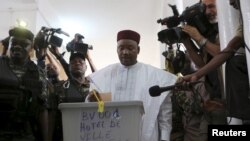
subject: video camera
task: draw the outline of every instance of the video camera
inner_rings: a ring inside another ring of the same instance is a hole
[[[88,49],[91,49],[92,51],[93,47],[94,46],[84,43],[83,43],[82,39],[84,39],[84,36],[78,33],[76,33],[74,39],[67,44],[66,47],[67,51],[72,53],[73,52],[78,52],[83,54],[86,55]]]
[[[35,40],[35,48],[45,48],[49,46],[50,45],[56,47],[61,47],[63,40],[62,38],[61,38],[54,34],[56,33],[59,34],[63,34],[67,36],[69,36],[69,34],[61,30],[61,28],[48,28],[43,26],[40,30],[38,34],[36,35]]]
[[[182,31],[181,27],[177,27],[182,23],[185,23],[192,26],[196,27],[201,34],[205,36],[207,35],[210,29],[211,25],[205,15],[205,5],[200,2],[186,8],[180,16],[179,13],[175,5],[168,5],[171,7],[174,14],[175,15],[166,18],[157,20],[157,23],[160,23],[161,25],[165,25],[169,28],[158,32],[158,39],[160,42],[168,44],[168,45],[180,42],[180,40],[188,37],[188,35]]]

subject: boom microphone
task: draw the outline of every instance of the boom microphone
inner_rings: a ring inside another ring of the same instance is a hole
[[[157,85],[153,86],[149,88],[149,92],[150,96],[154,97],[159,96],[162,94],[160,93],[167,91],[179,88],[186,87],[186,86],[185,84],[179,83],[174,84],[176,85],[172,85],[164,87],[160,87]],[[203,81],[195,81],[193,82],[189,82],[189,85],[188,83],[187,87],[191,87],[189,86],[197,84]]]

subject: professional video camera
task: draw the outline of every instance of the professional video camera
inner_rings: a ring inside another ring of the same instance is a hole
[[[205,15],[205,5],[200,2],[186,8],[180,16],[177,9],[175,5],[169,5],[172,9],[174,14],[173,16],[162,19],[157,20],[157,23],[159,23],[168,27],[168,29],[163,30],[159,32],[158,33],[158,39],[160,42],[168,44],[168,45],[181,42],[180,41],[180,40],[188,37],[188,35],[182,31],[181,27],[177,27],[182,23],[187,24],[193,26],[197,28],[200,33],[204,36],[208,35],[211,25]]]
[[[38,48],[46,48],[50,45],[56,47],[61,47],[63,40],[63,39],[57,36],[56,33],[58,34],[62,34],[68,36],[69,36],[69,34],[61,30],[61,28],[48,28],[43,26],[38,33],[35,38],[35,49]]]
[[[67,51],[72,53],[73,52],[79,52],[85,55],[86,55],[88,49],[93,49],[93,46],[85,43],[83,43],[84,36],[78,33],[76,33],[74,39],[67,44],[66,47]]]

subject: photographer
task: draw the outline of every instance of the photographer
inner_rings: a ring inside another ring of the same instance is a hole
[[[71,53],[69,54],[80,53],[84,56],[84,58],[88,61],[92,72],[95,72],[97,70],[91,58],[89,53],[89,49],[92,49],[92,46],[87,44],[83,43],[82,39],[85,37],[78,33],[76,33],[73,40],[68,43],[66,47],[67,51]],[[69,69],[69,65],[65,59],[64,59],[62,54],[60,53],[58,48],[56,46],[52,46],[50,49],[50,51],[59,61],[63,67],[64,70],[68,78],[72,77]]]
[[[68,80],[64,81],[60,81],[60,82],[55,84],[56,104],[56,108],[60,103],[75,102],[84,102],[87,95],[88,95],[89,91],[89,81],[86,79],[85,74],[87,67],[85,60],[85,56],[83,54],[79,53],[72,53],[70,57],[68,67],[68,71],[69,75],[68,76]],[[63,136],[62,129],[62,119],[60,110],[56,109],[56,113],[55,118],[56,116],[55,124],[55,128],[53,134],[53,139],[56,141],[61,141]]]
[[[93,49],[93,46],[88,44],[84,43],[82,39],[84,39],[84,36],[80,35],[82,34],[76,33],[73,40],[67,44],[66,49],[67,47],[67,51],[71,52],[69,53],[79,52],[83,54],[84,56],[85,54],[85,56],[88,61],[92,72],[95,72],[96,70],[96,68],[91,58],[88,50],[91,49]]]
[[[183,81],[187,82],[194,81],[205,75],[214,69],[226,62],[226,86],[228,109],[230,119],[229,120],[229,124],[235,124],[235,123],[230,123],[234,120],[241,123],[242,124],[249,124],[250,116],[250,112],[249,105],[250,107],[249,92],[249,84],[247,66],[244,45],[243,26],[241,22],[241,24],[237,30],[236,35],[230,40],[225,49],[224,49],[217,55],[206,65],[196,72],[192,74],[183,77]],[[240,0],[230,0],[230,4],[236,9],[240,9]],[[236,123],[236,124],[240,124],[240,123]]]
[[[186,33],[197,43],[199,47],[199,51],[198,52],[193,48],[196,48],[191,40],[187,38],[182,40],[188,52],[190,57],[197,67],[200,68],[202,67],[210,61],[213,57],[214,56],[219,53],[220,50],[218,32],[217,15],[216,4],[216,0],[202,0],[203,5],[204,4],[206,9],[205,12],[207,18],[212,25],[207,35],[202,35],[195,27],[188,25],[186,25],[182,26],[182,30]],[[222,76],[221,68],[218,68],[218,69],[211,72],[207,75],[205,77],[205,83],[206,91],[208,91],[212,100],[214,100],[222,102],[223,89]],[[224,112],[220,111],[218,112],[220,113],[215,112],[214,114],[221,114],[221,117],[218,117],[218,119],[214,119],[212,122],[219,124],[225,124],[226,122],[226,118]]]
[[[86,97],[89,93],[89,81],[85,78],[85,73],[87,69],[86,59],[88,60],[91,66],[92,71],[95,71],[95,68],[92,62],[90,63],[91,58],[89,56],[88,50],[87,46],[82,46],[85,45],[82,41],[83,36],[79,34],[76,34],[74,39],[70,42],[67,45],[67,49],[70,53],[69,63],[64,59],[62,54],[60,54],[58,47],[52,46],[50,50],[55,56],[59,61],[63,67],[66,74],[68,78],[66,81],[59,81],[61,82],[55,84],[56,104],[56,109],[58,105],[58,104],[68,102],[84,102]],[[53,138],[57,141],[61,141],[63,136],[62,129],[61,113],[57,108],[56,111],[56,118],[55,129],[53,134]]]
[[[190,89],[181,89],[174,91],[174,94],[172,98],[174,105],[173,113],[180,114],[182,118],[180,128],[177,121],[173,122],[173,129],[172,136],[171,140],[176,140],[180,139],[186,141],[207,141],[207,128],[208,124],[226,124],[226,118],[224,104],[222,100],[223,89],[222,80],[220,69],[218,69],[206,76],[199,79],[199,81],[203,81],[205,82],[195,86]],[[168,35],[165,41],[170,41],[166,43],[178,43],[182,42],[185,46],[188,55],[191,60],[195,64],[197,68],[200,68],[206,64],[214,55],[218,54],[220,50],[218,32],[216,2],[215,0],[202,0],[202,4],[196,4],[186,9],[180,17],[184,19],[183,21],[189,20],[185,25],[181,26],[181,32],[179,31],[180,27],[174,27],[175,32],[178,38],[172,38]],[[207,30],[200,30],[203,29],[196,25],[202,24],[203,20],[199,16],[192,15],[190,11],[195,11],[198,13],[204,14],[207,16],[205,18],[209,26],[205,26]],[[191,71],[187,71],[185,75],[193,73],[191,68]],[[178,120],[178,117],[174,115],[172,120]],[[201,7],[205,7],[205,11],[200,9],[204,9]],[[171,32],[171,29],[167,30]],[[197,48],[196,43],[199,47]]]
[[[59,84],[57,90],[64,90],[61,92],[57,92],[57,94],[61,94],[58,96],[60,96],[59,103],[64,102],[84,102],[85,98],[88,93],[89,83],[87,79],[85,77],[85,73],[87,69],[86,59],[90,59],[88,51],[88,47],[87,49],[86,46],[82,46],[81,43],[83,43],[81,39],[85,37],[79,34],[75,34],[75,38],[70,42],[67,45],[67,50],[71,52],[70,53],[69,65],[60,53],[57,47],[53,46],[49,49],[56,57],[62,65],[68,77],[68,80],[60,82],[62,84]],[[77,44],[78,46],[75,45]]]
[[[211,56],[215,56],[220,50],[219,41],[218,30],[217,15],[216,4],[216,0],[204,0],[202,1],[205,6],[206,9],[205,12],[207,18],[212,25],[212,28],[209,30],[214,30],[208,35],[202,35],[195,26],[187,25],[182,26],[182,31],[183,31],[189,35],[199,46],[202,54],[207,53]],[[197,67],[199,68],[203,66],[203,64],[196,63]],[[189,49],[190,45],[185,46]],[[194,62],[197,60],[193,60]],[[207,59],[209,59],[208,57]]]

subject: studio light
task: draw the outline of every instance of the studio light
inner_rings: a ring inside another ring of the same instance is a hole
[[[17,26],[20,27],[26,28],[27,27],[27,23],[25,21],[17,19]]]

